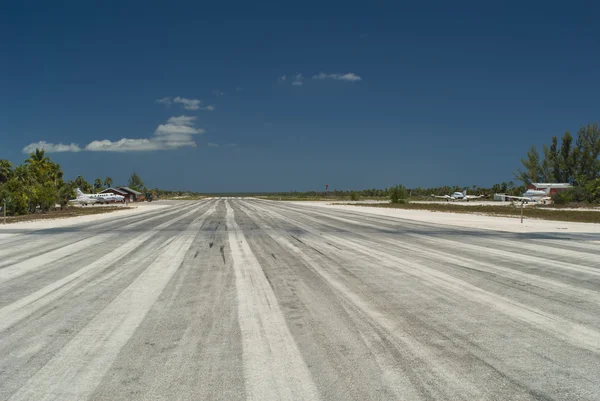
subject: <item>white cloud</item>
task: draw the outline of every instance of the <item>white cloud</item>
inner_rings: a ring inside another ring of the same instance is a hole
[[[185,126],[192,126],[197,118],[198,117],[192,116],[188,116],[182,115],[180,116],[174,117],[170,117],[167,122],[170,124]]]
[[[287,76],[285,75],[283,75],[279,77],[278,80],[281,83],[285,82],[287,80]]]
[[[356,74],[352,73],[340,74],[327,74],[323,72],[322,72],[317,75],[313,75],[313,79],[323,80],[326,79],[330,79],[346,81],[354,82],[355,81],[361,81],[362,79],[361,77]]]
[[[215,108],[211,105],[206,106],[202,106],[202,101],[197,99],[190,99],[179,97],[175,97],[173,100],[174,103],[179,103],[183,105],[184,109],[189,110],[197,110],[214,111]]]
[[[82,149],[78,145],[74,144],[69,145],[48,143],[43,141],[27,145],[22,151],[26,153],[31,153],[37,148],[45,149],[48,153],[64,152],[93,151],[116,152],[141,151],[166,150],[187,147],[197,147],[196,143],[192,137],[205,132],[203,129],[195,127],[195,123],[196,117],[182,115],[169,118],[166,124],[160,124],[156,129],[153,136],[149,138],[141,138],[137,139],[123,138],[117,141],[103,140],[96,140],[91,142]]]
[[[167,105],[167,106],[172,104],[171,99],[170,97],[163,97],[165,98],[158,99],[157,98],[156,103],[163,104]]]
[[[124,138],[114,142],[107,140],[94,141],[88,144],[85,148],[86,151],[123,152],[132,151],[140,151],[161,150],[161,143],[150,139],[132,139]]]
[[[302,86],[303,84],[303,80],[304,78],[302,74],[297,74],[295,77],[294,81],[292,83],[293,86]]]
[[[219,147],[219,144],[213,143],[208,143],[207,146],[210,147]]]
[[[73,152],[78,152],[82,150],[78,145],[73,143],[69,144],[61,144],[63,143],[56,144],[48,143],[44,141],[38,141],[40,142],[30,144],[23,148],[22,152],[28,154],[33,152],[37,149],[43,149],[47,153]]]
[[[234,147],[238,146],[234,143],[229,143],[224,145],[226,147]]]
[[[200,107],[201,101],[197,99],[191,99],[183,98],[178,96],[173,99],[173,102],[183,104],[184,109],[189,110],[198,110]]]
[[[225,95],[225,93],[219,90],[213,90],[212,93],[217,96],[221,96]]]

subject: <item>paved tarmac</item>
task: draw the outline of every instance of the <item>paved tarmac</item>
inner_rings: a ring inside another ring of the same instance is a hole
[[[349,211],[261,200],[221,199],[170,202],[166,207],[137,214],[36,231],[3,230],[0,226],[0,400],[506,400],[600,400],[600,238],[598,234],[512,233],[442,225]]]

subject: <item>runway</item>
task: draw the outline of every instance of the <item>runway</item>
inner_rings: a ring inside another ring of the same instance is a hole
[[[456,227],[352,211],[252,199],[219,198],[200,201],[173,201],[167,207],[134,214],[35,231],[0,230],[0,400],[517,400],[596,400],[600,398],[600,242],[598,234],[537,233],[529,234]]]

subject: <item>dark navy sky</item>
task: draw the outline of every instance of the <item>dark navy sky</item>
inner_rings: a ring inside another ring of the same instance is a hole
[[[428,2],[424,4],[303,2],[165,2],[77,1],[71,2],[21,1],[4,3],[0,18],[0,157],[21,163],[25,146],[44,141],[53,158],[63,166],[69,179],[81,173],[88,179],[110,176],[122,184],[134,169],[152,187],[205,191],[265,191],[322,189],[327,182],[331,189],[354,189],[391,186],[486,185],[510,180],[528,146],[550,142],[550,137],[598,120],[599,58],[598,7],[592,2]]]

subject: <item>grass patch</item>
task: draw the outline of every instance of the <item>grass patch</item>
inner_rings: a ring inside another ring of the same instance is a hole
[[[126,207],[118,206],[109,206],[105,207],[70,207],[65,210],[54,210],[44,213],[38,213],[19,216],[7,216],[6,220],[8,224],[13,223],[27,221],[34,221],[50,219],[67,218],[80,216],[93,215],[113,212],[119,210],[127,209]],[[0,216],[0,224],[2,221],[2,216]]]
[[[377,204],[369,203],[355,203],[347,205],[352,205],[368,207],[391,208],[410,210],[421,210],[439,212],[445,212],[469,214],[481,214],[494,216],[515,217],[520,217],[521,213],[521,206],[498,206],[488,205],[466,206],[447,204],[427,204],[415,203],[403,204],[381,203]],[[578,210],[562,210],[561,208],[528,206],[524,210],[525,219],[535,219],[559,221],[593,223],[600,224],[600,211]]]

